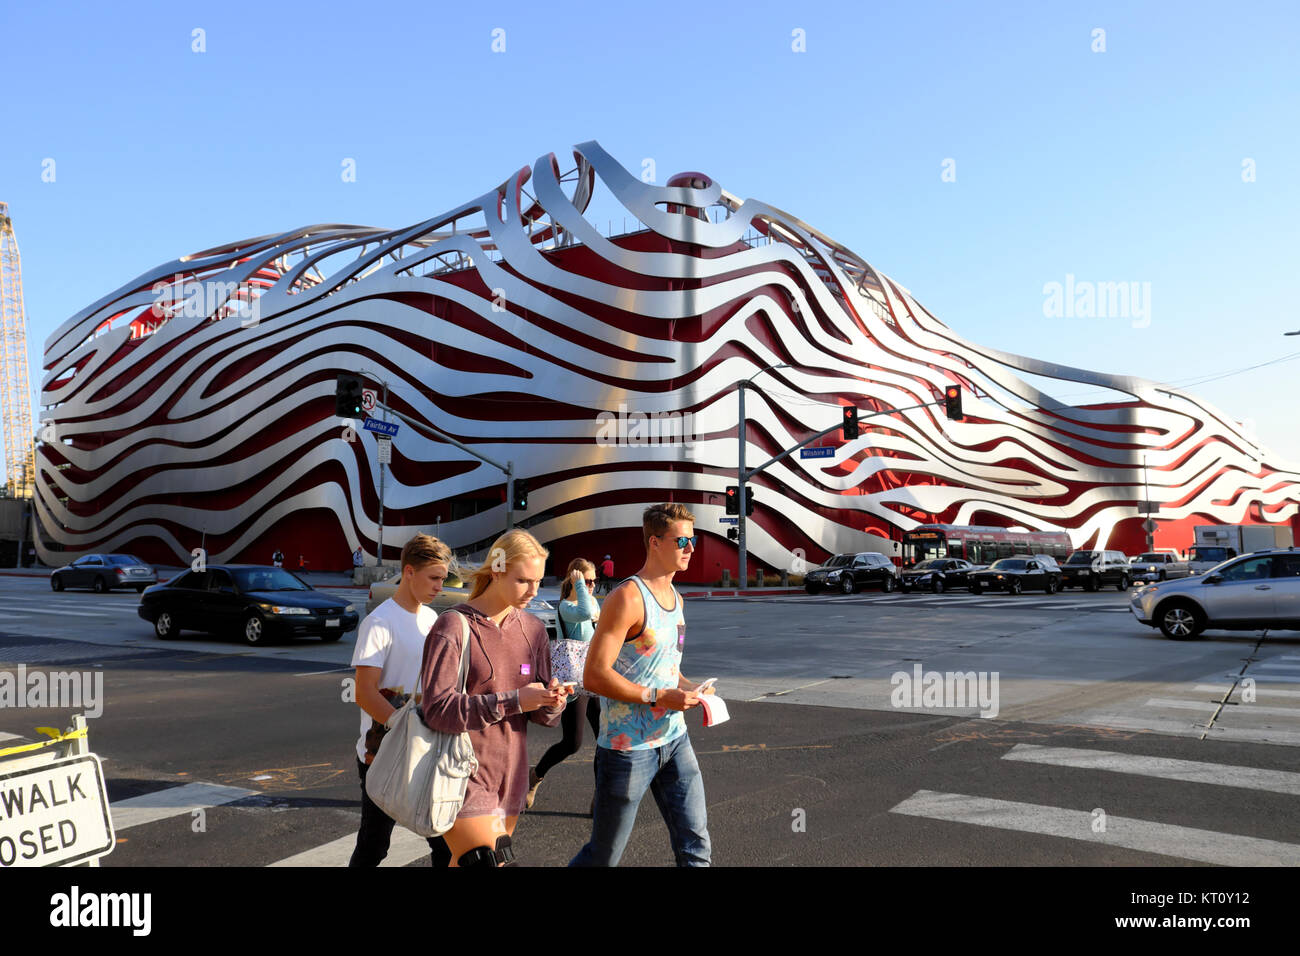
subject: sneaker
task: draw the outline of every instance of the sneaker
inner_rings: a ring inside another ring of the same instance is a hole
[[[538,789],[543,779],[536,774],[535,768],[530,768],[529,777],[529,789],[526,796],[525,805],[525,809],[531,809],[534,803]]]

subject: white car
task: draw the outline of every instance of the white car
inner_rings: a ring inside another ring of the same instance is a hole
[[[1191,574],[1190,566],[1173,551],[1162,550],[1145,553],[1134,557],[1129,561],[1133,580],[1146,583],[1163,581],[1187,576]]]
[[[469,600],[470,590],[459,578],[453,576],[448,578],[441,591],[427,605],[439,612]],[[377,607],[395,594],[401,579],[401,574],[397,573],[382,581],[373,583],[370,587],[365,612],[367,616]],[[540,593],[525,609],[541,619],[551,640],[557,637],[556,609],[553,604],[541,598]]]

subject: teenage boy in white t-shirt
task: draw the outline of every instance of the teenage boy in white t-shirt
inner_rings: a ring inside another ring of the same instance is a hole
[[[449,548],[435,537],[419,533],[406,544],[401,555],[402,577],[396,593],[364,619],[358,631],[352,662],[356,673],[356,701],[360,709],[360,734],[356,746],[362,795],[362,817],[356,845],[349,867],[377,866],[387,855],[395,822],[371,801],[365,789],[366,774],[384,733],[383,726],[407,696],[420,697],[420,672],[426,636],[436,620],[435,612],[425,605],[441,591],[453,559]],[[441,836],[429,838],[433,867],[449,867],[451,856]]]

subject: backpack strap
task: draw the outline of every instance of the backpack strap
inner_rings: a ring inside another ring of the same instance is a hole
[[[469,665],[469,637],[470,631],[467,618],[459,612],[450,611],[460,619],[462,636],[459,672],[460,694],[465,694]]]

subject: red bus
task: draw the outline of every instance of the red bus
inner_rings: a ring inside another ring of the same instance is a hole
[[[961,558],[978,565],[987,565],[998,559],[1018,554],[1045,554],[1053,556],[1061,564],[1073,550],[1069,535],[1064,532],[1044,532],[1012,531],[1005,528],[993,527],[933,524],[919,526],[903,534],[903,559],[905,565],[932,558],[946,557]]]

